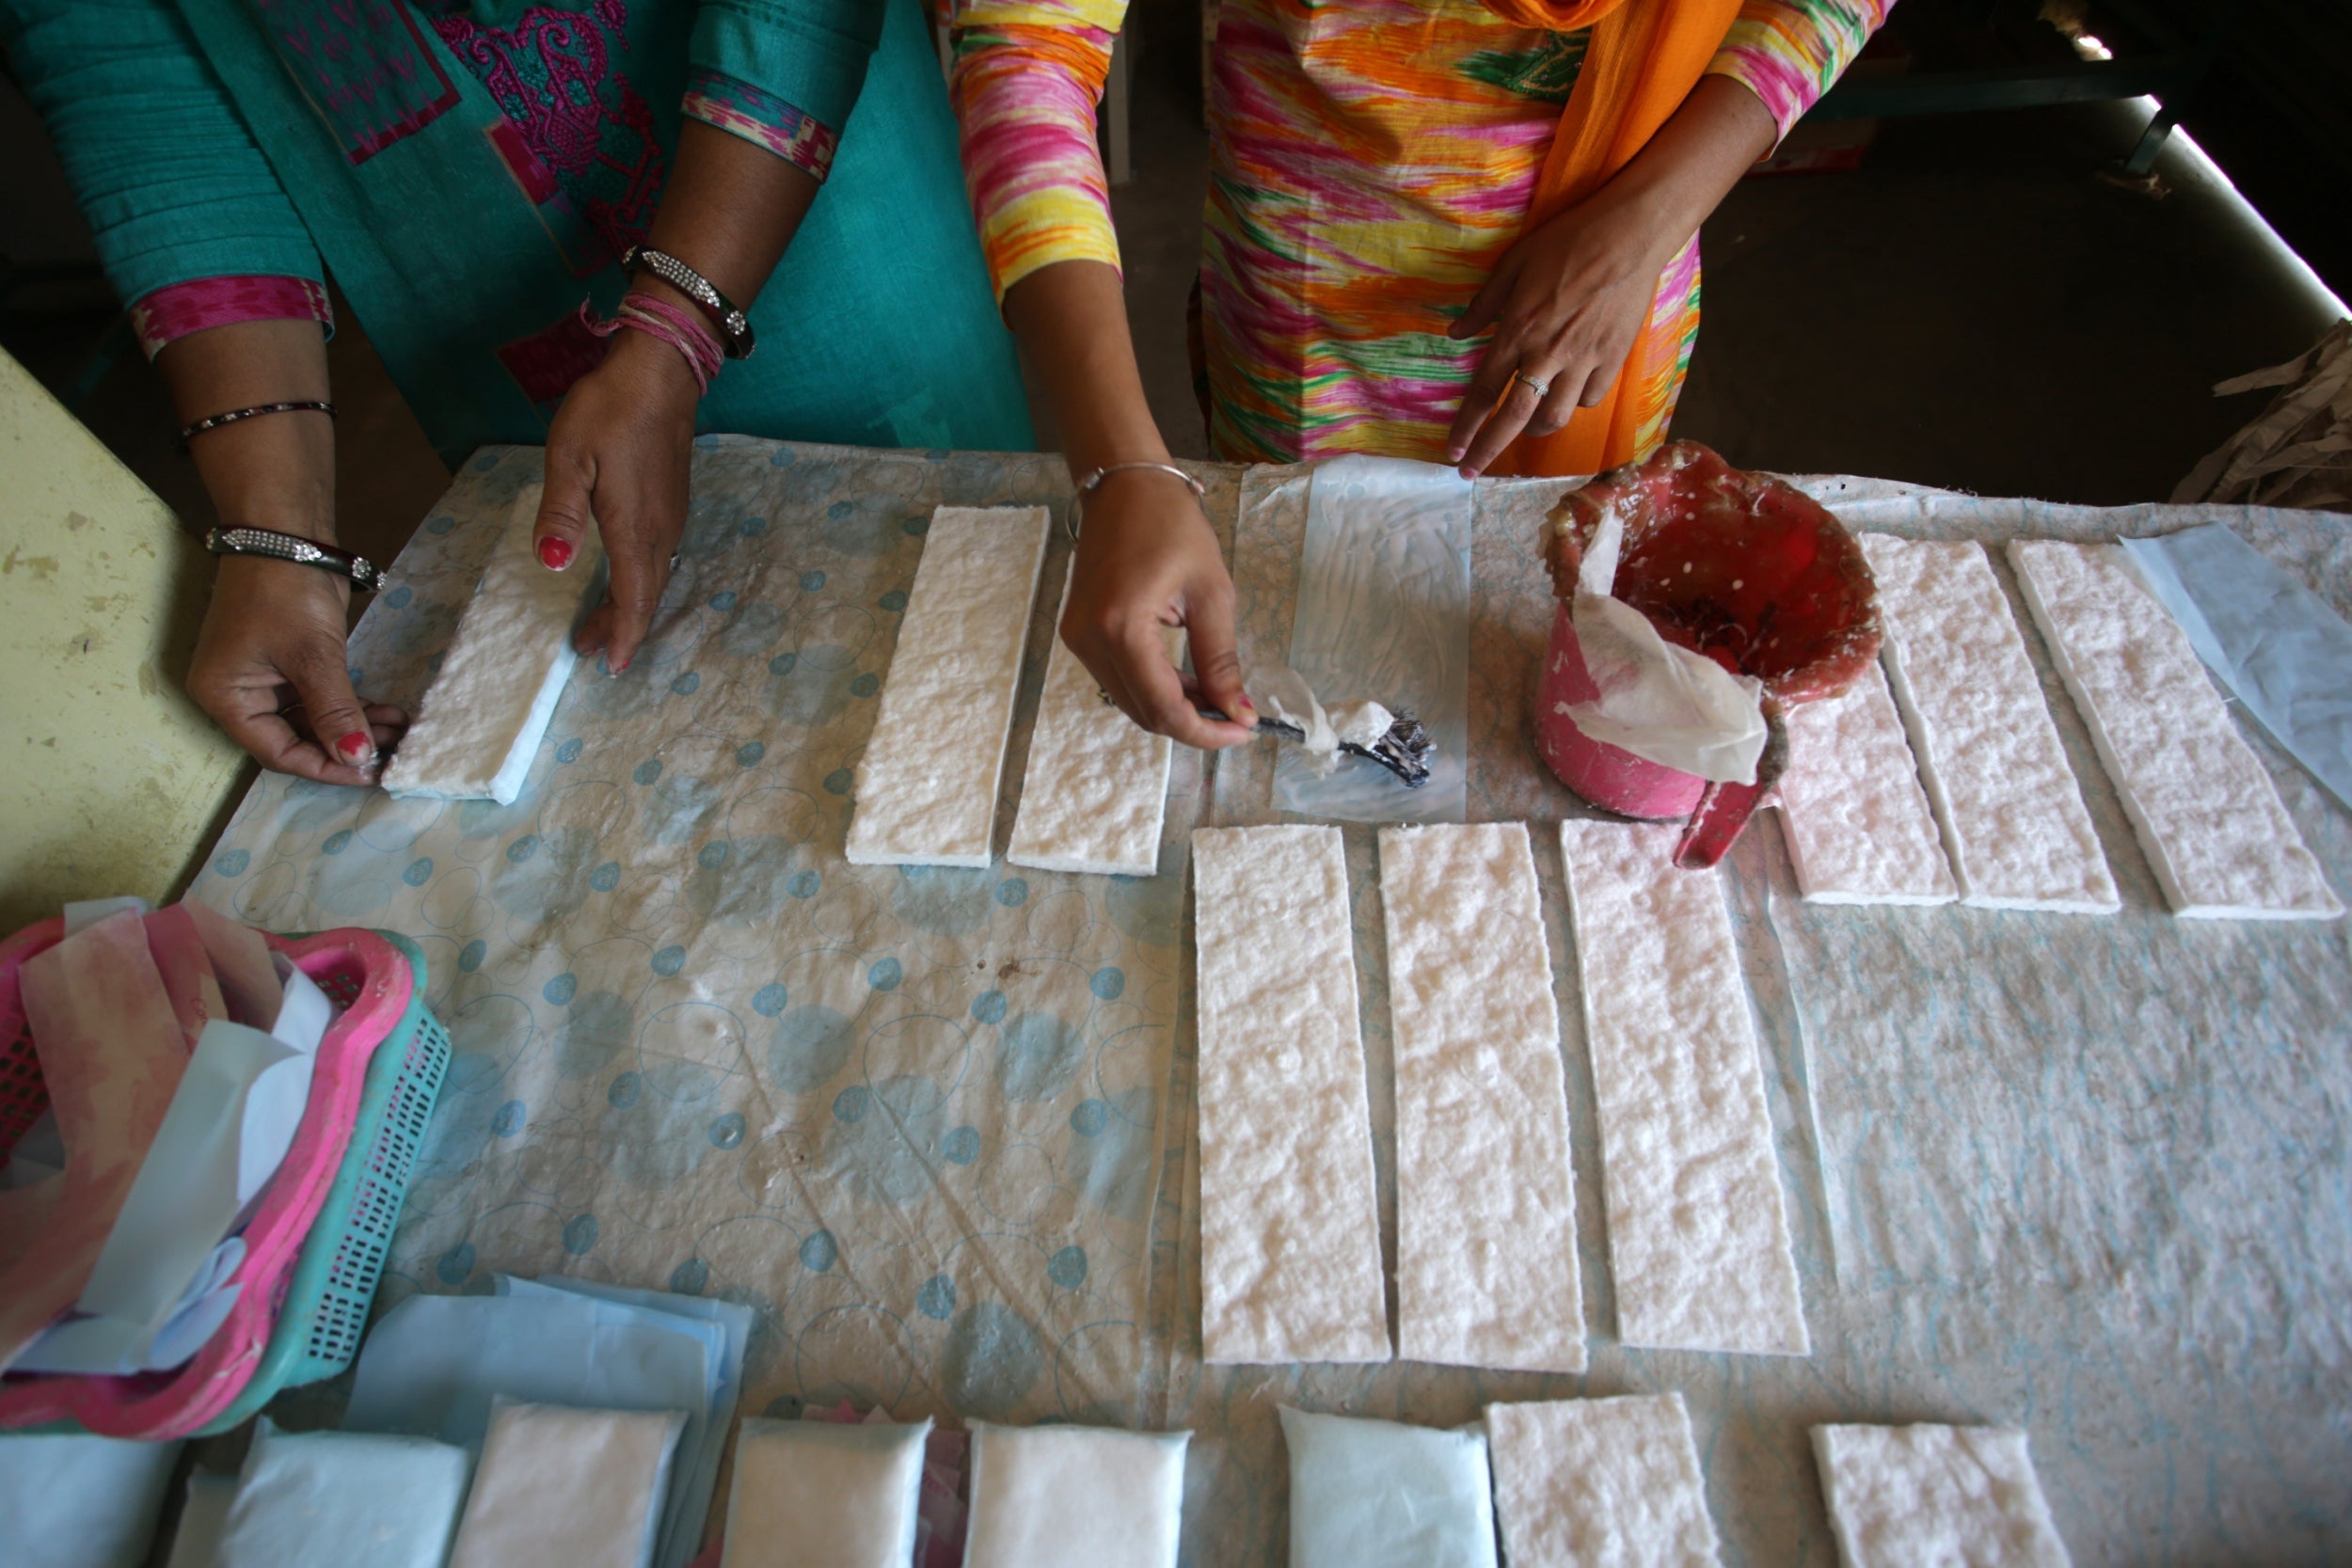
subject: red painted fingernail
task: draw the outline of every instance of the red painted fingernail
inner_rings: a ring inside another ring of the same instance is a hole
[[[560,536],[550,535],[541,538],[537,547],[537,553],[543,564],[549,570],[560,571],[567,567],[573,558],[574,550],[571,544]]]
[[[633,656],[628,659],[624,659],[620,663],[611,666],[612,673],[617,674],[626,672],[633,660]]]
[[[373,752],[372,738],[366,731],[359,731],[346,735],[336,743],[337,750],[346,761],[356,766],[363,764]]]

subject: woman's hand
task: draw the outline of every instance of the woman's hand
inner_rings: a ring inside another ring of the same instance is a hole
[[[1446,440],[1446,459],[1474,479],[1524,430],[1541,436],[1564,428],[1578,406],[1598,404],[1613,384],[1651,309],[1661,273],[1688,234],[1664,238],[1605,190],[1533,230],[1513,245],[1448,335],[1459,341],[1496,329]]]
[[[1075,569],[1059,632],[1111,701],[1143,728],[1201,749],[1219,749],[1249,738],[1253,720],[1234,648],[1234,594],[1216,538],[1189,489],[1172,474],[1140,468],[1108,474],[1086,499]],[[1184,676],[1168,658],[1164,631],[1180,626],[1187,632],[1194,674]],[[1199,707],[1221,711],[1241,722],[1206,720]]]
[[[1496,328],[1446,441],[1447,458],[1470,478],[1483,471],[1523,429],[1541,436],[1564,429],[1578,406],[1598,404],[1613,384],[1645,320],[1662,271],[1751,165],[1772,148],[1778,126],[1755,92],[1727,75],[1708,74],[1636,156],[1591,195],[1520,238],[1449,333],[1458,341]]]
[[[232,738],[265,768],[329,784],[368,785],[376,783],[379,757],[405,729],[406,716],[396,706],[360,704],[347,673],[344,639],[350,584],[310,566],[230,555],[220,559],[215,590],[197,643],[186,686],[192,697]]]
[[[533,544],[543,564],[558,572],[573,568],[591,526],[598,531],[611,569],[608,597],[586,618],[574,642],[583,657],[602,654],[612,673],[628,669],[647,633],[671,574],[670,560],[683,532],[698,388],[683,358],[673,346],[643,332],[617,333],[603,364],[571,387],[551,426],[547,450],[545,487]]]

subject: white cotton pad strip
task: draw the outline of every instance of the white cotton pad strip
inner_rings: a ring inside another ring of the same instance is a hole
[[[1201,1182],[1202,1360],[1209,1363],[1376,1362],[1390,1359],[1363,1050],[1360,1037],[1344,851],[1339,830],[1316,825],[1198,830],[1192,834],[1199,970],[1199,1128]]]
[[[334,1432],[282,1433],[262,1419],[246,1463],[213,1568],[444,1568],[471,1463],[466,1449],[422,1438]]]
[[[1398,1358],[1505,1370],[1582,1372],[1587,1366],[1575,1229],[1575,1202],[1558,1020],[1530,838],[1520,823],[1383,829],[1378,840],[1388,953],[1396,1104]]]
[[[1720,1561],[1717,1536],[1708,1513],[1695,1445],[1682,1396],[1669,1395],[1488,1405],[1486,1412],[1500,1532],[1511,1568],[1711,1568]]]
[[[494,1410],[449,1568],[642,1568],[649,1561],[663,1504],[672,1455],[687,1417],[681,1412],[629,1412],[501,1402]]]
[[[862,1424],[755,1418],[742,1421],[737,1441],[721,1568],[798,1568],[806,1563],[829,1568],[908,1568],[917,1546],[917,1501],[930,1422]]]
[[[2174,914],[2185,917],[2333,920],[2344,911],[2290,817],[2265,768],[2243,738],[2189,641],[2118,546],[2019,540],[2007,546],[2028,603]]]
[[[1009,863],[1048,870],[1150,877],[1156,871],[1173,742],[1139,728],[1117,707],[1103,701],[1095,679],[1058,636],[1050,655],[1039,716],[1032,736],[1015,825],[1006,858]],[[1183,634],[1170,633],[1171,666]]]
[[[603,590],[605,556],[593,528],[569,570],[551,572],[536,559],[532,543],[543,486],[534,483],[522,488],[435,677],[420,701],[419,711],[384,770],[381,783],[391,795],[493,800],[504,805],[517,799],[576,662],[572,636]]]
[[[1981,545],[1967,541],[1913,541],[1867,532],[1860,537],[1875,578],[1886,628],[1885,661],[1920,769],[1949,851],[1963,904],[1983,908],[2106,913],[2121,909],[2119,895],[2054,723],[2022,632]]]
[[[1310,1414],[1284,1405],[1279,1410],[1289,1456],[1290,1568],[1496,1568],[1497,1548],[1486,1436],[1482,1430],[1450,1431],[1380,1420]]]
[[[1952,902],[1959,896],[1943,842],[1883,670],[1872,662],[1848,691],[1835,698],[1796,705],[1787,715],[1791,761],[1778,786],[1784,835],[1801,891],[1807,902],[1845,904],[1933,905]]]
[[[977,509],[937,507],[901,623],[874,728],[855,772],[853,815],[845,855],[850,863],[988,866],[995,806],[1031,609],[1044,551],[1050,515],[1043,507]]]
[[[1598,1115],[1606,1218],[1621,1340],[1632,1346],[1786,1354],[1808,1354],[1809,1341],[1781,1192],[1755,1032],[1722,885],[1716,874],[1677,870],[1671,860],[1680,827],[1564,820],[1560,825]]]
[[[971,1421],[970,1505],[963,1568],[1172,1568],[1177,1563],[1187,1432],[1162,1434],[1061,1425],[1026,1429]]]
[[[2032,1465],[2026,1433],[2016,1430],[1921,1424],[1903,1427],[1824,1424],[1810,1431],[1843,1568],[1913,1568],[1919,1564],[1949,1564],[1956,1568],[2068,1568],[2070,1558],[2053,1522]]]

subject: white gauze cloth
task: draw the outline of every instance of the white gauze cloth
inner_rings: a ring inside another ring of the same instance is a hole
[[[502,1401],[495,1407],[451,1560],[451,1568],[642,1568],[650,1560],[673,1454],[687,1418],[683,1413],[589,1410]]]
[[[752,1418],[741,1422],[737,1444],[721,1568],[797,1568],[805,1563],[829,1568],[907,1568],[916,1548],[917,1498],[931,1421],[853,1423]]]
[[[970,1513],[963,1568],[1176,1568],[1184,1461],[1190,1433],[1151,1433],[1061,1425],[1026,1429],[971,1421]]]
[[[1497,1543],[1486,1435],[1478,1429],[1448,1431],[1380,1420],[1310,1414],[1284,1405],[1279,1412],[1290,1465],[1290,1568],[1496,1568]]]
[[[81,1434],[11,1435],[0,1438],[0,1560],[14,1568],[138,1568],[144,1562],[182,1444],[138,1442]]]
[[[465,1449],[422,1438],[352,1433],[281,1433],[264,1418],[259,1423],[213,1568],[443,1568],[471,1465]]]

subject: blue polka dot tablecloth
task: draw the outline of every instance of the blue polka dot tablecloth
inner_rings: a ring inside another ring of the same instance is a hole
[[[1068,503],[1057,458],[855,451],[706,437],[681,565],[645,654],[620,678],[582,667],[516,804],[436,805],[265,777],[245,800],[193,895],[270,927],[388,926],[421,941],[457,1051],[382,1296],[482,1289],[487,1271],[558,1272],[725,1297],[755,1307],[747,1414],[853,1399],[900,1415],[1193,1428],[1184,1545],[1187,1568],[1272,1568],[1287,1560],[1286,1470],[1276,1404],[1461,1425],[1489,1402],[1680,1389],[1688,1400],[1727,1564],[1835,1563],[1804,1429],[1818,1420],[1995,1422],[2022,1426],[2075,1561],[2322,1561],[2352,1552],[2352,956],[2345,927],[2172,921],[2036,634],[2026,634],[2126,905],[2116,918],[1804,906],[1770,812],[1742,839],[1724,874],[1756,1014],[1815,1354],[1804,1360],[1636,1351],[1616,1342],[1592,1095],[1556,842],[1535,835],[1565,1052],[1591,1373],[1578,1378],[1423,1366],[1202,1368],[1199,1356],[1198,1185],[1183,843],[1194,823],[1272,820],[1268,746],[1200,759],[1180,748],[1156,879],[847,866],[848,792],[933,505]],[[1535,760],[1524,721],[1551,610],[1534,540],[1560,482],[1480,482],[1474,508],[1470,817],[1541,821],[1581,812]],[[1804,482],[1858,526],[1934,536],[2107,538],[2220,516],[2342,609],[2352,605],[2352,519],[2233,509],[2084,511],[1836,479]],[[535,449],[477,455],[413,542],[351,643],[363,692],[413,703],[516,491],[540,469]],[[1306,492],[1304,470],[1200,468],[1233,553],[1246,659],[1286,648]],[[1392,1113],[1385,963],[1372,829],[1346,827],[1386,1250],[1393,1259]],[[2257,735],[2290,810],[2340,891],[2352,890],[2352,819]],[[1041,594],[996,832],[1006,841],[1051,625]]]

